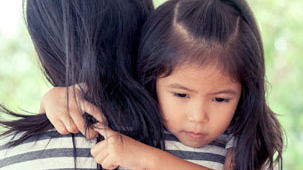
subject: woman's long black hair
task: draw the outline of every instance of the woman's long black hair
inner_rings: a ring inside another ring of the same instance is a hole
[[[143,24],[147,17],[153,9],[153,5],[152,0],[26,0],[24,3],[24,14],[27,27],[42,66],[43,71],[49,82],[54,86],[60,86],[65,87],[79,83],[85,84],[85,90],[82,90],[83,97],[90,102],[97,106],[107,119],[108,126],[114,130],[127,135],[142,142],[159,148],[163,148],[162,132],[162,125],[157,105],[141,85],[134,80],[133,73],[135,71],[134,62],[134,57],[137,53],[140,31]],[[40,134],[53,127],[45,115],[46,114],[34,115],[23,115],[15,113],[1,105],[1,111],[20,119],[13,121],[7,121],[1,120],[0,124],[9,129],[0,136],[12,133],[24,132],[22,137],[10,142],[10,146],[15,146],[31,136]]]
[[[283,140],[282,139],[282,129],[275,115],[267,105],[265,98],[265,72],[263,47],[261,37],[254,16],[245,0],[170,0],[154,11],[149,17],[142,30],[142,34],[141,38],[137,63],[137,76],[141,84],[145,86],[153,97],[157,100],[155,83],[159,76],[168,76],[175,67],[188,63],[200,63],[202,67],[211,63],[216,63],[221,71],[235,80],[241,83],[242,87],[241,97],[235,114],[227,132],[231,134],[236,138],[237,143],[234,160],[235,170],[253,170],[260,169],[266,164],[269,168],[273,168],[274,161],[279,161],[282,157]]]

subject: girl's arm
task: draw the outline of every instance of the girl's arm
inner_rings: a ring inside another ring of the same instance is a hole
[[[108,128],[103,126],[102,124],[98,124],[96,128],[93,128],[97,131],[106,139],[98,143],[91,149],[91,153],[96,159],[97,163],[101,164],[103,168],[108,169],[114,169],[119,166],[130,169],[137,170],[190,170],[209,170],[209,169],[193,163],[189,162],[177,157],[157,148],[155,148],[137,141],[129,137],[114,131]]]
[[[150,151],[155,153],[153,154],[151,154],[151,159],[149,163],[146,163],[149,165],[147,169],[154,170],[176,170],[174,169],[183,170],[210,170],[210,169],[193,163],[186,161],[169,153],[159,149],[154,149],[154,151]]]
[[[92,153],[98,162],[103,165],[103,168],[111,169],[112,165],[119,165],[136,170],[135,169],[144,167],[148,170],[158,169],[157,170],[163,169],[167,170],[172,169],[189,170],[187,169],[196,170],[208,170],[208,168],[189,162],[168,153],[164,151],[139,142],[131,138],[108,129],[105,133],[112,132],[111,135],[103,134],[107,138],[99,143],[94,147],[92,149]],[[72,86],[68,87],[54,87],[43,96],[40,103],[40,113],[45,113],[58,132],[62,134],[75,133],[79,131],[85,135],[84,120],[81,113],[86,112],[96,118],[100,122],[106,119],[99,115],[102,115],[95,106],[82,98],[76,85],[75,89],[75,93],[73,93]],[[101,129],[99,128],[94,130],[92,128],[86,135],[87,138],[92,138],[98,135],[96,131],[102,134]],[[66,94],[68,89],[69,91],[69,104],[67,108],[67,99]],[[86,106],[80,108],[84,111],[80,112],[79,106]],[[106,162],[115,162],[110,165]]]

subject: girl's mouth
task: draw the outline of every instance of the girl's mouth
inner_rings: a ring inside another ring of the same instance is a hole
[[[188,131],[185,131],[185,133],[188,137],[193,139],[196,140],[202,139],[205,138],[206,134],[202,133],[196,133]]]

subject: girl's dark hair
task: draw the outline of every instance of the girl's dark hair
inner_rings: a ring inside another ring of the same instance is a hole
[[[50,83],[55,86],[62,86],[66,87],[77,83],[86,84],[82,93],[85,99],[97,106],[107,119],[108,126],[114,130],[127,135],[135,139],[145,143],[159,148],[163,148],[162,131],[162,124],[157,105],[143,86],[136,82],[133,77],[133,73],[135,70],[133,58],[137,53],[140,31],[143,24],[147,17],[153,9],[153,5],[152,0],[37,0],[26,0],[24,4],[25,10],[24,10],[27,27],[42,65],[42,69]],[[25,132],[20,139],[10,142],[11,146],[17,145],[32,135],[39,134],[53,127],[44,114],[28,116],[13,113],[2,106],[2,111],[21,119],[14,121],[1,121],[0,123],[10,129],[2,135],[14,132]]]
[[[256,22],[248,5],[244,0],[171,0],[161,6],[150,15],[142,30],[137,65],[137,75],[141,84],[144,85],[157,101],[155,82],[159,76],[167,76],[172,72],[175,67],[188,63],[200,64],[202,66],[215,63],[222,72],[230,76],[235,80],[241,83],[242,87],[242,92],[238,106],[232,121],[226,133],[231,133],[236,139],[237,143],[234,161],[236,170],[251,170],[260,169],[265,164],[272,168],[275,161],[281,160],[283,144],[281,127],[274,114],[266,104],[265,95],[265,72],[263,47],[261,37]]]

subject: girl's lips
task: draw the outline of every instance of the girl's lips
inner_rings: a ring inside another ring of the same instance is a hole
[[[207,134],[199,133],[189,132],[185,132],[185,134],[189,137],[193,139],[197,139],[195,140],[199,139],[203,139],[206,135]]]

